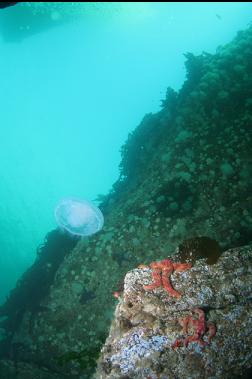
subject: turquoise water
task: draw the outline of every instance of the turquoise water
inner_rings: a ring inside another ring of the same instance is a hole
[[[0,104],[1,108],[0,141],[0,201],[0,302],[4,299],[20,275],[35,259],[37,247],[43,240],[46,233],[55,227],[54,212],[55,205],[63,197],[74,197],[95,200],[99,194],[106,194],[119,176],[120,148],[129,134],[140,122],[144,114],[158,111],[168,85],[178,90],[185,79],[184,52],[199,54],[203,51],[214,53],[217,47],[230,41],[240,29],[246,28],[251,21],[251,3],[84,3],[23,3],[0,11]]]

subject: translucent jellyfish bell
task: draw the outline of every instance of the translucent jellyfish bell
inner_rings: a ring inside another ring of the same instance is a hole
[[[90,202],[86,200],[78,200],[69,198],[61,200],[55,209],[55,215],[56,221],[59,227],[65,229],[70,233],[74,235],[83,236],[88,236],[93,234],[97,232],[102,229],[104,222],[104,218],[102,213],[99,208]]]

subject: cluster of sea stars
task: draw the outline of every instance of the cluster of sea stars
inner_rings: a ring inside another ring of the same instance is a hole
[[[209,344],[212,338],[216,333],[216,328],[214,324],[210,322],[205,322],[205,314],[203,310],[199,308],[196,308],[192,311],[199,316],[198,317],[188,316],[181,320],[178,320],[183,328],[183,333],[186,338],[182,339],[177,339],[174,343],[172,347],[177,348],[183,345],[187,347],[189,343],[196,341],[202,346]],[[172,286],[170,282],[170,278],[171,274],[175,271],[184,271],[191,268],[193,266],[189,263],[174,263],[169,259],[165,259],[158,262],[152,262],[149,267],[152,269],[152,275],[153,283],[144,286],[144,290],[151,290],[159,287],[163,287],[170,295],[177,298],[181,298],[181,294],[175,290]],[[203,338],[208,331],[208,341],[204,341]],[[149,266],[142,265],[138,268],[146,268]]]
[[[146,290],[151,290],[158,287],[163,287],[172,297],[180,298],[181,294],[175,290],[172,286],[170,282],[170,278],[171,274],[175,271],[179,272],[184,271],[192,267],[192,265],[188,263],[174,263],[169,259],[164,259],[158,262],[153,262],[149,265],[152,270],[152,275],[153,283],[149,285],[145,285],[144,288]],[[145,268],[149,266],[142,265],[138,268]]]
[[[196,308],[192,311],[197,314],[198,314],[198,318],[194,318],[193,316],[188,316],[181,320],[180,319],[180,323],[183,328],[183,334],[188,336],[184,339],[177,339],[174,343],[172,347],[175,348],[183,346],[187,347],[189,343],[193,342],[197,342],[203,347],[208,344],[209,344],[212,338],[216,333],[216,329],[215,325],[211,322],[205,322],[205,314],[203,310],[199,308]],[[208,337],[208,341],[204,341],[203,338],[207,331],[209,333]]]

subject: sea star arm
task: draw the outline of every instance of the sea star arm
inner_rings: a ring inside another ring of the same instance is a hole
[[[181,272],[185,271],[191,268],[192,266],[192,264],[188,263],[173,263],[174,271]]]
[[[174,297],[179,298],[181,297],[181,294],[174,289],[171,285],[170,280],[170,276],[173,270],[173,268],[162,269],[162,281],[163,287],[170,295]]]
[[[199,308],[195,308],[194,311],[194,312],[198,314],[198,319],[194,321],[194,322],[196,326],[196,334],[198,334],[198,336],[202,336],[205,333],[206,329],[205,314],[203,310]]]
[[[161,270],[159,269],[155,269],[152,271],[152,275],[153,283],[152,283],[149,285],[145,285],[142,287],[146,290],[151,290],[158,287],[162,286],[161,275]]]

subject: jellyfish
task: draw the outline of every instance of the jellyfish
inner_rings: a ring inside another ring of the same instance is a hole
[[[102,213],[99,208],[89,201],[85,200],[79,200],[70,198],[66,198],[59,202],[55,209],[55,218],[57,223],[60,228],[67,231],[72,235],[79,236],[88,236],[96,233],[102,229],[104,222],[104,218]]]

